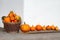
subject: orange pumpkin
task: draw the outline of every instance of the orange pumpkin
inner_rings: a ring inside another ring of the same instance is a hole
[[[10,17],[5,17],[4,20],[4,22],[8,23],[9,21],[10,23]]]
[[[35,28],[32,24],[32,27],[30,27],[30,31],[35,31]]]
[[[10,21],[13,23],[14,23],[14,20]]]
[[[51,27],[52,30],[55,30],[55,26],[53,24]]]
[[[55,29],[57,31],[60,29],[56,26]]]
[[[21,17],[17,15],[16,14],[15,19],[20,21],[21,19]]]
[[[10,20],[15,20],[15,17],[10,17]]]
[[[2,20],[4,20],[6,17],[7,16],[2,16]]]
[[[18,15],[14,14],[13,17],[14,15],[14,17]]]
[[[14,21],[15,22],[17,22],[16,18]]]
[[[25,24],[22,24],[20,28],[22,32],[29,32],[30,30],[30,26],[28,24],[24,23]]]
[[[43,27],[44,32],[46,29],[45,24]]]
[[[40,25],[36,25],[36,30],[38,31],[42,30],[42,26]]]
[[[46,28],[47,30],[51,30],[51,26],[47,25]]]
[[[13,11],[9,11],[11,12],[7,15],[10,17],[14,16],[14,12]]]

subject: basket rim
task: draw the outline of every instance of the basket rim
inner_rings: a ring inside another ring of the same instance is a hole
[[[21,20],[18,22],[13,23],[15,22],[8,22],[8,23],[3,21],[1,22],[9,24],[14,24],[21,23]]]

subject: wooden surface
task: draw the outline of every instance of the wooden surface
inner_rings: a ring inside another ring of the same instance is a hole
[[[2,28],[0,28],[0,40],[60,40],[60,32],[44,32],[46,33],[42,32],[34,32],[32,33],[33,32],[27,33],[22,33],[21,31],[18,33],[15,32],[7,33],[5,31],[4,32]]]

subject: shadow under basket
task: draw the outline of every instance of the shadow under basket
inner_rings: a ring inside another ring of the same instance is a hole
[[[19,32],[20,27],[21,23],[22,22],[12,23],[7,23],[3,22],[5,31],[8,32]]]

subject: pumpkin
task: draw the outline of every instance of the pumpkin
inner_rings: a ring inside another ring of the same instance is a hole
[[[51,27],[52,30],[55,30],[55,26],[53,24]]]
[[[16,15],[15,18],[16,20],[20,21],[21,19],[21,17]]]
[[[10,21],[13,23],[14,23],[14,20]]]
[[[2,20],[4,20],[6,17],[7,16],[2,16]]]
[[[16,16],[16,12],[13,16],[15,17]]]
[[[9,21],[10,23],[10,17],[6,17],[5,19],[4,17],[4,22],[8,23]]]
[[[56,26],[55,29],[57,31],[60,29]]]
[[[16,23],[18,21],[16,20],[11,20],[12,23]]]
[[[15,20],[15,17],[10,17],[10,20]]]
[[[14,12],[13,11],[9,11],[11,12],[7,15],[10,17],[14,16]]]
[[[46,29],[45,24],[43,27],[44,32]]]
[[[24,24],[22,24],[20,28],[22,32],[25,32],[23,33],[28,32],[30,31],[30,26],[24,22]]]
[[[40,25],[36,25],[36,30],[38,31],[42,30],[42,26]]]
[[[30,27],[30,31],[35,31],[35,28],[32,24],[32,27]]]
[[[47,25],[46,28],[47,30],[51,30],[51,26]]]
[[[15,22],[17,22],[16,18],[14,21]]]

